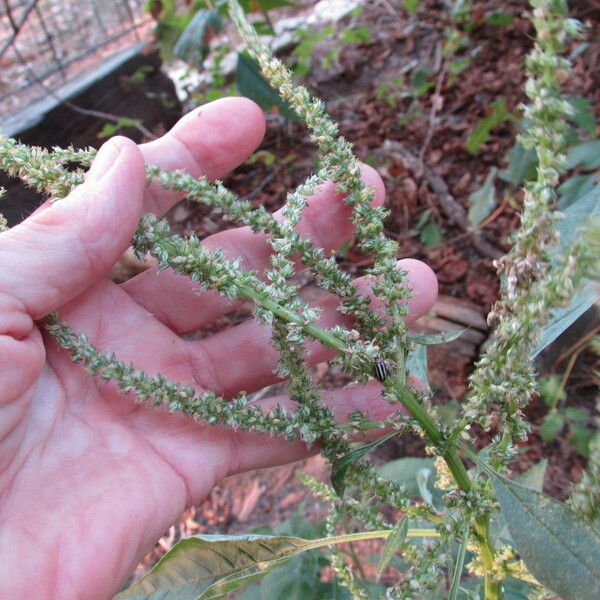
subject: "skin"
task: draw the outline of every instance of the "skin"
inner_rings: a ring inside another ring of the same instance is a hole
[[[187,507],[199,501],[223,478],[246,470],[281,464],[305,457],[311,452],[301,443],[208,427],[158,409],[145,407],[120,394],[113,385],[96,381],[45,336],[37,321],[55,309],[76,331],[85,332],[96,346],[152,374],[161,372],[170,378],[231,397],[243,389],[249,393],[276,381],[272,371],[278,358],[269,344],[269,329],[251,320],[201,341],[185,341],[181,336],[236,308],[211,292],[198,294],[187,280],[170,272],[147,271],[119,286],[107,279],[105,275],[127,247],[143,210],[163,214],[181,197],[144,184],[144,162],[186,170],[197,176],[221,177],[245,160],[259,146],[266,128],[261,110],[249,100],[229,97],[189,113],[162,139],[138,146],[124,138],[114,138],[102,147],[84,183],[65,200],[44,206],[19,225],[0,235],[0,578],[0,598],[111,598],[138,562]],[[352,233],[348,209],[331,184],[326,184],[312,200],[298,229],[326,248],[339,247]],[[268,265],[269,250],[262,238],[244,227],[212,235],[204,241],[209,248],[221,247],[229,257],[241,257],[248,268],[260,269]],[[351,386],[324,396],[341,421],[352,410],[360,409],[382,419],[391,409],[380,397],[380,385],[375,381],[366,386]],[[414,295],[410,302],[411,321],[432,307],[438,288],[432,270],[419,261],[405,260],[400,265],[408,271]],[[336,299],[324,296],[318,303],[323,307],[322,325],[329,327],[338,322],[351,325],[335,312]],[[375,203],[384,203],[383,182],[373,170],[365,166],[362,177],[375,188]],[[310,364],[331,358],[331,352],[313,342],[309,347]],[[289,404],[287,397],[261,399],[260,405]],[[358,280],[361,291],[369,293],[367,282]]]

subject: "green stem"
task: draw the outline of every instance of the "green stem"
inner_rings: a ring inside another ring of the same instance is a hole
[[[489,514],[485,516],[477,518],[475,524],[475,531],[478,539],[481,556],[484,566],[485,573],[484,580],[484,596],[486,600],[501,600],[503,596],[501,585],[496,579],[493,574],[495,560],[493,543],[491,539]]]
[[[455,445],[446,443],[441,432],[437,428],[435,423],[428,413],[413,394],[403,385],[391,378],[385,382],[386,387],[391,388],[396,396],[411,415],[421,426],[433,444],[438,448],[446,446],[442,456],[460,489],[468,493],[472,488],[471,481],[464,465],[457,452]],[[294,312],[283,307],[275,301],[249,288],[241,288],[240,293],[277,316],[283,319],[303,325],[305,333],[342,353],[345,349],[345,344],[325,330],[313,324],[304,326],[302,318]],[[485,570],[485,580],[486,600],[498,600],[502,598],[501,588],[498,582],[493,579],[494,555],[494,549],[489,530],[489,518],[481,517],[475,520],[475,529]]]
[[[466,469],[457,452],[455,441],[450,445],[444,437],[427,411],[409,389],[394,377],[389,377],[384,384],[395,396],[422,428],[433,444],[442,451],[442,456],[460,489],[468,494],[472,489],[472,484]],[[313,323],[306,323],[302,316],[286,308],[253,285],[238,284],[237,295],[250,300],[258,306],[270,312],[281,320],[299,325],[305,334],[342,354],[348,351],[346,342],[333,334]],[[500,589],[492,579],[494,560],[494,550],[489,533],[489,522],[481,518],[476,520],[475,529],[485,567],[489,593],[486,598],[494,600],[502,597]],[[181,268],[179,264],[167,262],[168,266],[186,274],[185,268]],[[178,256],[178,248],[172,248],[168,256]]]
[[[397,381],[391,378],[386,381],[386,387],[391,388],[402,404],[423,429],[433,444],[438,448],[446,446],[442,456],[461,490],[468,493],[472,488],[471,481],[464,465],[458,454],[454,444],[447,444],[432,418],[411,392]],[[240,293],[279,317],[303,326],[305,333],[342,353],[345,349],[345,344],[325,330],[313,324],[304,325],[302,318],[294,312],[283,307],[275,301],[249,288],[241,288]],[[479,517],[475,523],[475,530],[485,570],[485,600],[499,600],[503,597],[500,585],[493,577],[494,557],[494,549],[490,534],[488,517]]]
[[[472,488],[471,481],[464,464],[458,455],[455,444],[445,443],[442,435],[427,412],[410,392],[405,388],[395,383],[388,384],[414,419],[417,420],[435,446],[439,448],[445,445],[446,448],[442,455],[458,486],[465,492],[470,492]],[[485,570],[485,600],[501,600],[503,596],[500,584],[493,576],[494,564],[494,547],[491,539],[489,517],[488,515],[475,519],[475,531]]]
[[[302,317],[296,313],[284,307],[274,300],[250,287],[244,286],[239,286],[239,295],[249,299],[259,306],[267,310],[283,320],[300,325],[306,334],[329,347],[343,354],[347,349],[346,344],[341,340],[324,329],[314,324],[306,324]]]

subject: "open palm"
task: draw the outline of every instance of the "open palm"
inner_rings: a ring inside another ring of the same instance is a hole
[[[260,110],[248,100],[232,98],[209,104],[187,115],[162,139],[138,147],[122,137],[111,140],[101,149],[84,183],[63,201],[44,207],[20,225],[0,235],[0,559],[0,598],[110,598],[151,546],[188,506],[195,503],[223,478],[240,471],[292,461],[308,454],[303,444],[205,426],[158,409],[141,406],[109,385],[94,379],[44,336],[36,321],[55,309],[76,331],[85,332],[96,346],[150,373],[156,373],[231,397],[242,390],[252,392],[275,381],[276,352],[270,347],[270,331],[252,320],[197,342],[179,337],[236,308],[212,292],[198,293],[189,281],[169,271],[148,270],[118,287],[104,276],[127,247],[142,212],[164,213],[181,197],[144,184],[144,162],[170,169],[182,168],[197,176],[220,177],[246,159],[261,142],[265,123]],[[312,199],[298,228],[325,248],[336,248],[352,235],[348,209],[329,183]],[[240,257],[245,267],[259,270],[268,265],[269,249],[263,239],[245,227],[216,234],[203,241],[210,248],[222,248],[229,257]],[[378,383],[331,392],[325,399],[341,419],[357,408],[379,419],[390,409],[381,399]],[[432,272],[420,262],[408,260],[401,265],[409,271],[415,295],[411,302],[412,320],[432,306],[437,288]],[[342,321],[335,298],[324,296],[321,322],[326,328]],[[375,172],[365,166],[363,177],[376,189],[376,203],[383,203],[383,185]],[[330,351],[315,343],[309,346],[309,359],[312,364],[330,358]],[[266,406],[290,401],[284,397],[260,400]],[[356,282],[368,294],[367,282]]]

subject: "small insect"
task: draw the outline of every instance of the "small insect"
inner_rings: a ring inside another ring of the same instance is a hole
[[[374,373],[375,377],[378,381],[383,382],[387,379],[389,375],[389,371],[386,363],[380,356],[376,356],[374,363]]]

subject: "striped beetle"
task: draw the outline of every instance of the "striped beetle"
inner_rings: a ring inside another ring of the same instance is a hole
[[[385,361],[381,356],[376,356],[374,363],[374,373],[375,377],[378,381],[383,382],[387,379],[389,375],[389,371],[387,365]]]

